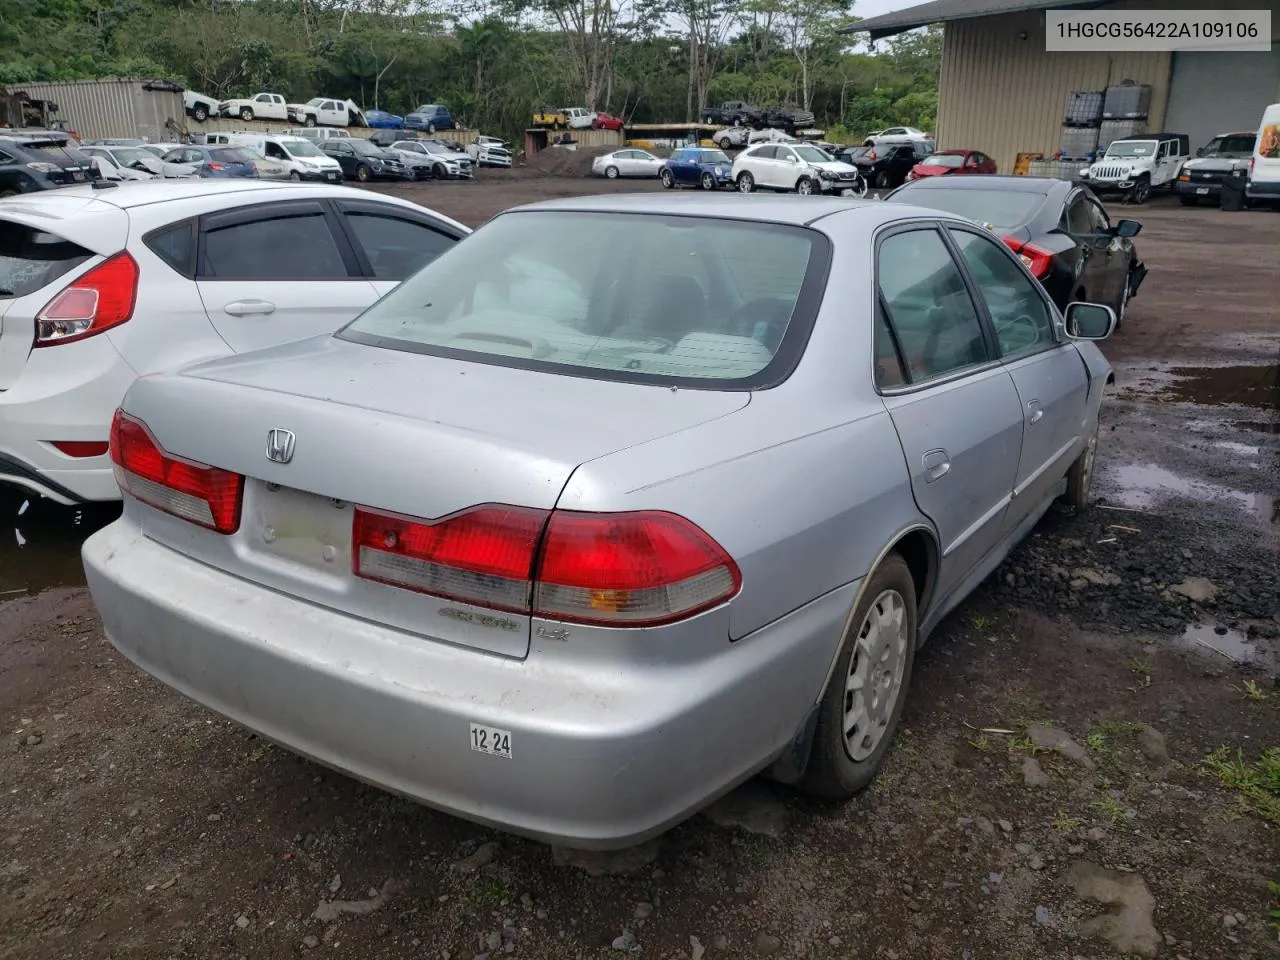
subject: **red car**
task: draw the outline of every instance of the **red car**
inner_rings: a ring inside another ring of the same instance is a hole
[[[606,112],[599,112],[593,121],[593,127],[596,129],[619,130],[623,128],[624,124],[621,119]]]
[[[927,177],[958,174],[995,174],[997,170],[995,162],[981,152],[972,150],[945,150],[931,154],[913,167],[907,178],[911,180]]]

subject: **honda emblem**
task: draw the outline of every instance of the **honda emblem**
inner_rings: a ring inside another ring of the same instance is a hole
[[[290,462],[293,456],[295,448],[295,436],[293,432],[285,429],[276,428],[269,430],[266,451],[266,455],[269,460],[277,463],[286,464]]]

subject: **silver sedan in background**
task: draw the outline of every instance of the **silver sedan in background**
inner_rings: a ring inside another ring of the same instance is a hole
[[[659,176],[664,161],[645,150],[637,148],[625,148],[593,158],[592,171],[595,175],[614,179],[622,177],[655,178]]]
[[[826,797],[847,798],[871,783],[898,725],[917,647],[1057,501],[1086,506],[1108,365],[1094,343],[1115,327],[1110,307],[1073,303],[1063,316],[1011,250],[979,225],[928,209],[830,198],[632,195],[561,200],[505,212],[422,269],[337,333],[135,380],[114,420],[110,447],[124,499],[123,517],[88,540],[82,557],[109,640],[142,668],[189,697],[301,754],[457,815],[570,847],[621,847],[658,834],[759,771]]]

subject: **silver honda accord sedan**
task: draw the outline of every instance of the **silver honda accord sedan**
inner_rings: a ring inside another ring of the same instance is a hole
[[[138,379],[115,417],[110,443],[125,513],[83,546],[88,581],[111,642],[143,669],[190,698],[300,754],[447,812],[538,839],[584,848],[623,847],[661,832],[761,771],[825,797],[846,798],[868,785],[885,756],[902,710],[916,648],[1057,500],[1086,506],[1108,364],[1091,341],[1108,337],[1116,320],[1108,307],[1074,303],[1062,315],[1011,250],[982,227],[927,208],[836,199],[632,195],[554,201],[506,212],[421,270],[336,334]]]

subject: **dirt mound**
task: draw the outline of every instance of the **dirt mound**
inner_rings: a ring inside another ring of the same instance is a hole
[[[579,146],[573,150],[549,146],[526,159],[525,169],[536,175],[562,177],[584,177],[590,175],[593,158],[620,149],[616,144],[612,146],[586,147]]]

